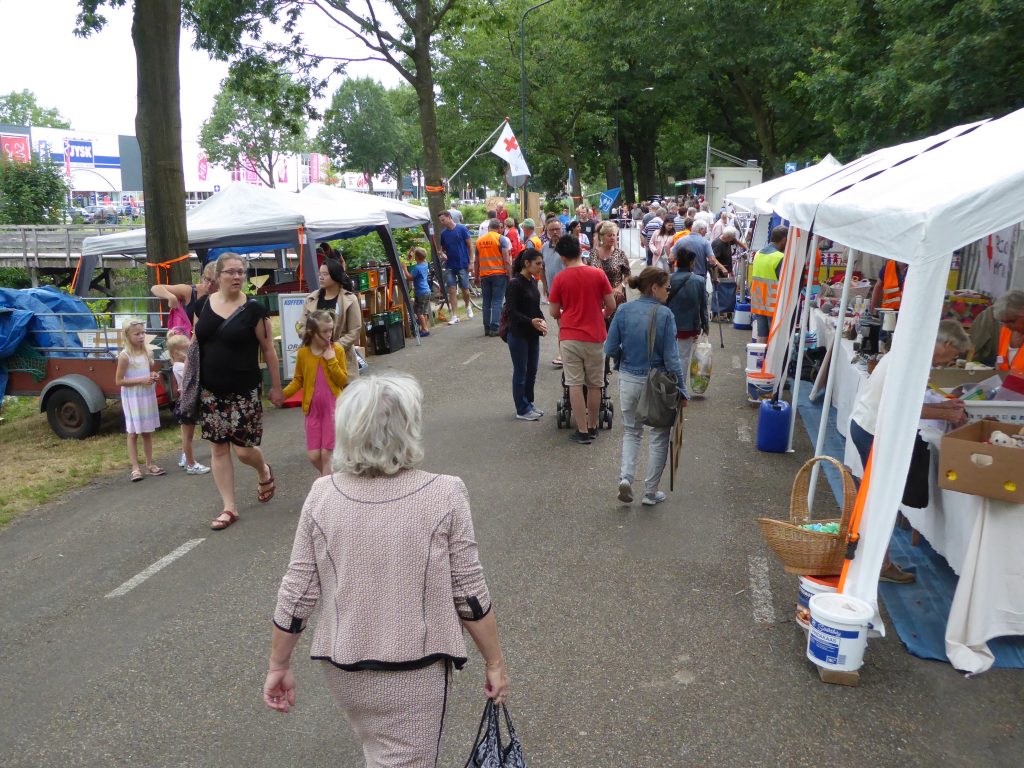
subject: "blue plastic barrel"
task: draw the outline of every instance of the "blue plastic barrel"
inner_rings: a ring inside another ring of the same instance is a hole
[[[759,451],[781,453],[786,452],[789,438],[790,422],[790,403],[783,401],[763,400],[759,407],[759,414],[757,440],[757,447]]]

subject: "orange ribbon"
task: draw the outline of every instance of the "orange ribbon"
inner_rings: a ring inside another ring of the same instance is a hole
[[[168,274],[172,265],[190,258],[190,254],[187,253],[174,259],[163,262],[156,263],[146,262],[146,266],[156,269],[156,284],[165,284],[163,279],[165,271]],[[169,278],[168,280],[166,284],[169,284]]]
[[[436,186],[426,185],[425,190],[429,193],[436,193],[445,191],[445,186]]]

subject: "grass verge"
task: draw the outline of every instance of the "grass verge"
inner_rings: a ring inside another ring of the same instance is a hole
[[[113,404],[104,409],[100,432],[96,436],[83,440],[64,440],[57,437],[49,427],[45,414],[38,413],[38,399],[26,398],[5,398],[0,427],[0,528],[4,527],[20,513],[53,500],[69,490],[86,485],[98,478],[122,472],[126,481],[130,469],[121,410],[118,404]],[[153,436],[155,458],[177,453],[180,445],[180,433],[169,411],[161,410],[162,427]]]

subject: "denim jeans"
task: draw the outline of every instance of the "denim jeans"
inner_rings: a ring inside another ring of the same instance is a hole
[[[636,408],[647,378],[619,371],[620,408],[623,425],[623,442],[620,478],[632,483],[634,478],[645,426],[636,420]],[[668,457],[671,427],[650,428],[651,434],[644,491],[644,495],[653,495],[657,491]]]
[[[500,315],[508,282],[507,275],[491,275],[480,278],[483,304],[483,322],[486,330],[497,332],[500,321]]]
[[[509,350],[513,363],[512,386],[513,401],[518,415],[524,415],[532,410],[534,401],[534,388],[539,362],[539,337],[527,339],[510,332],[507,337]]]

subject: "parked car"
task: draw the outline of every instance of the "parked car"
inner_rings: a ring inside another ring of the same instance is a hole
[[[84,210],[85,214],[84,218],[87,223],[103,223],[116,224],[118,215],[116,209],[110,205],[95,205],[87,206]]]

